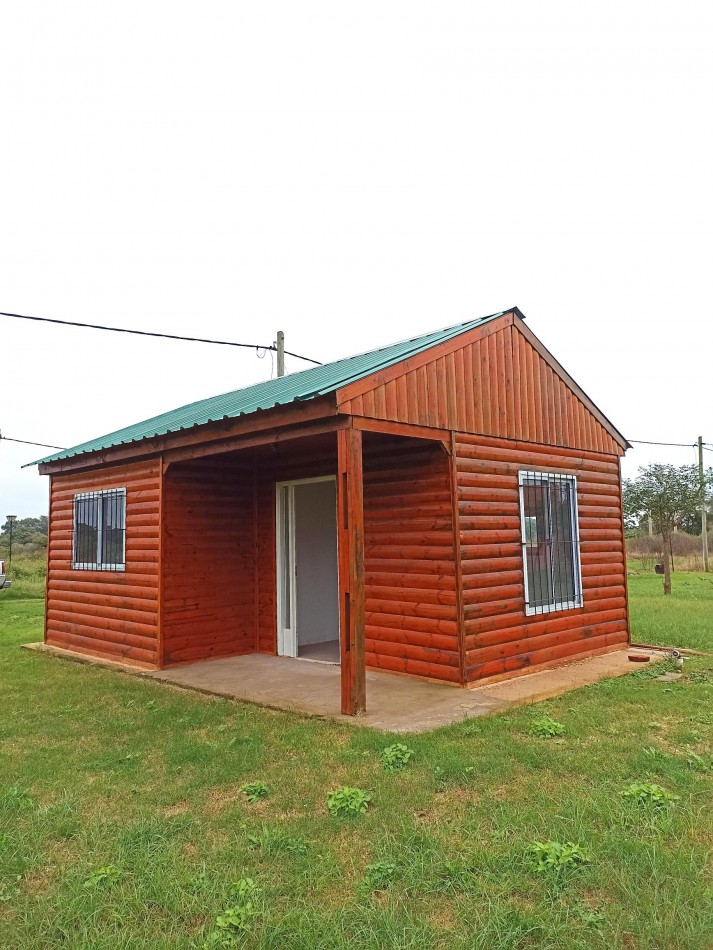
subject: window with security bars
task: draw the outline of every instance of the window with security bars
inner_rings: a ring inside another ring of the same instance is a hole
[[[528,615],[582,607],[582,592],[576,490],[576,477],[552,473],[521,471],[519,475],[526,609]]]
[[[123,571],[125,567],[126,490],[122,488],[76,494],[74,498],[73,568],[78,569]]]

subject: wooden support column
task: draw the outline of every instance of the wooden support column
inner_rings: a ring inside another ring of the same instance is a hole
[[[364,557],[363,471],[362,458],[362,432],[350,427],[337,431],[338,449],[337,499],[338,527],[339,605],[341,654],[341,708],[344,715],[357,715],[364,713],[366,708]]]

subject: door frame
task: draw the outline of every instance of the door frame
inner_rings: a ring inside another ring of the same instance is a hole
[[[331,475],[285,480],[276,482],[276,519],[275,523],[276,535],[276,579],[277,627],[277,655],[298,658],[299,642],[298,638],[297,607],[295,509],[295,487],[299,485],[337,480],[336,475]],[[283,607],[285,586],[284,555],[284,537],[283,526],[285,517],[288,517],[288,534],[290,573],[289,579],[291,626],[286,626]],[[287,512],[285,509],[283,489],[287,488]],[[334,517],[337,522],[337,513],[335,508]],[[340,641],[339,631],[336,635]]]

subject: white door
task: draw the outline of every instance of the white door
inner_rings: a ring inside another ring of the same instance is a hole
[[[277,544],[278,654],[288,656],[312,655],[324,649],[320,644],[331,644],[338,654],[339,627],[336,504],[336,478],[331,477],[277,483]]]

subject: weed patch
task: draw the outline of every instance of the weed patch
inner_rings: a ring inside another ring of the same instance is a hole
[[[269,796],[269,788],[265,783],[258,781],[257,781],[243,785],[240,790],[244,794],[248,801],[248,802],[253,804]]]
[[[412,761],[414,754],[414,750],[402,743],[397,743],[386,747],[382,751],[380,756],[384,769],[388,772],[396,772],[405,768]]]
[[[560,737],[565,733],[565,725],[547,716],[537,718],[531,723],[530,730],[530,735],[540,738],[548,739]]]
[[[629,801],[639,808],[657,811],[663,811],[674,805],[681,797],[668,791],[656,783],[633,783],[622,791],[622,797]]]
[[[546,842],[535,841],[529,847],[527,853],[528,862],[531,869],[555,881],[562,882],[574,872],[591,862],[589,854],[578,844],[569,841],[564,843],[557,841],[551,840]]]
[[[345,786],[329,794],[327,798],[327,805],[330,815],[337,817],[355,817],[366,812],[373,796],[364,790]]]

